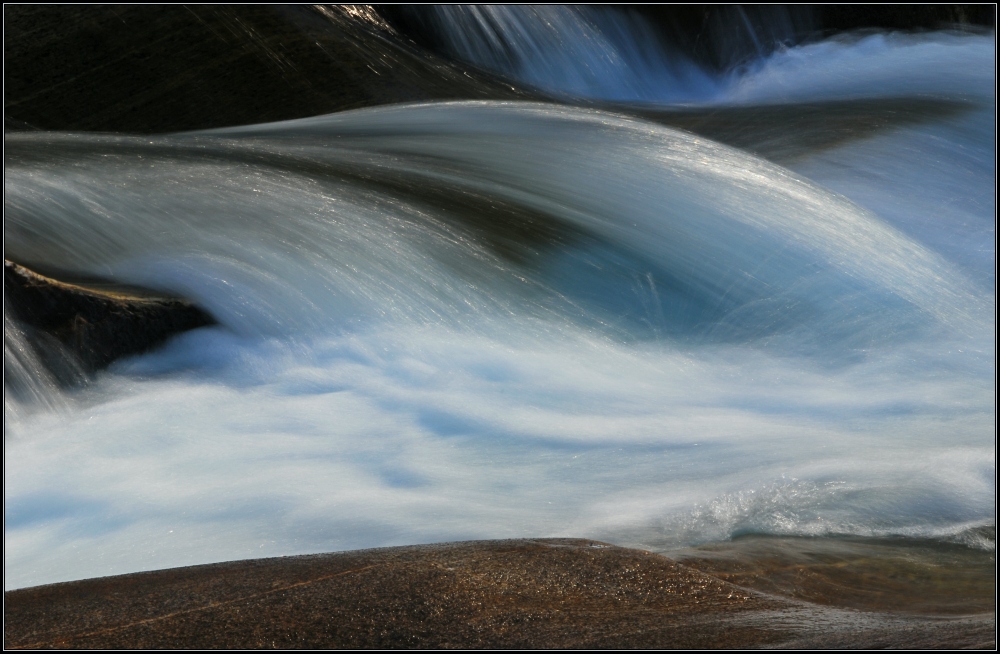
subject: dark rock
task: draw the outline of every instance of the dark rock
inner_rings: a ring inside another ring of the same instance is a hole
[[[6,5],[4,9],[5,87],[5,129],[82,130],[149,133],[200,129],[284,120],[368,106],[407,101],[486,98],[510,99],[528,96],[482,72],[472,71],[414,47],[364,7],[244,6],[138,6]]]
[[[209,315],[197,307],[181,299],[152,296],[140,289],[108,287],[101,289],[65,283],[39,274],[5,259],[4,282],[6,306],[17,322],[24,326],[39,355],[58,379],[68,383],[66,371],[74,367],[58,360],[70,355],[86,373],[102,368],[120,357],[140,353],[158,345],[174,334],[215,323]]]

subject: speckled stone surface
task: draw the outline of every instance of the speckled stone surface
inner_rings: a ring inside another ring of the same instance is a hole
[[[991,616],[945,620],[902,618],[813,607],[745,590],[655,554],[583,540],[545,539],[440,544],[214,564],[21,589],[5,593],[5,647],[10,648],[729,648],[795,646],[822,647],[908,646],[931,647],[991,646],[993,623]]]

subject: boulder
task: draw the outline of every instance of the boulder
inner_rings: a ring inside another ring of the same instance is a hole
[[[990,647],[994,641],[994,619],[992,615],[946,619],[861,613],[808,605],[743,589],[653,553],[579,539],[539,539],[450,543],[212,564],[27,588],[5,592],[5,646],[9,648],[167,648],[171,649],[330,648],[721,648],[776,647]]]
[[[85,373],[101,369],[120,357],[141,353],[160,344],[174,334],[216,323],[210,315],[183,299],[158,296],[144,289],[72,284],[41,275],[11,261],[5,260],[4,276],[5,308],[24,331],[39,356],[56,378],[66,383],[73,381],[65,361],[68,355]]]

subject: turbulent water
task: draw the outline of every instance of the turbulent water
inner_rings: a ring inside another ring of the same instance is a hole
[[[662,51],[609,53],[601,41],[566,18],[519,27],[501,23],[507,50],[562,79],[575,58],[555,61],[532,49],[534,31],[554,29],[609,68],[586,67],[588,88],[548,86],[555,92],[631,101],[689,101],[751,107],[851,99],[936,98],[960,109],[803,153],[779,165],[698,136],[634,118],[564,105],[499,102],[453,102],[372,108],[282,123],[155,137],[41,133],[6,135],[4,253],[24,265],[149,287],[191,298],[221,323],[177,337],[158,351],[119,362],[84,388],[59,392],[5,312],[5,584],[10,587],[219,560],[471,538],[577,535],[657,548],[697,544],[744,533],[890,535],[953,538],[995,520],[995,160],[994,35],[867,35],[785,49],[734,72],[713,76]],[[622,22],[616,29],[645,44],[642,28]],[[525,81],[546,88],[548,77],[533,73]]]
[[[422,9],[422,20],[438,34],[444,48],[453,57],[557,94],[616,100],[678,101],[709,96],[718,92],[720,81],[661,41],[653,28],[637,16],[600,7],[542,6],[487,6],[433,5]]]

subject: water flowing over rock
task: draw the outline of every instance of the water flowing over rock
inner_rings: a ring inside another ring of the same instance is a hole
[[[300,645],[268,615],[336,644],[509,646],[974,646],[993,621],[992,571],[995,567],[996,129],[994,7],[967,6],[891,8],[438,6],[186,7],[13,5],[5,8],[5,260],[5,436],[5,585],[22,604],[19,644],[178,645],[196,622],[214,639],[220,619],[242,621],[220,646]],[[582,541],[484,542],[419,549],[412,544],[540,536],[596,539],[676,557],[681,562]],[[312,602],[355,622],[336,633],[310,622]],[[233,596],[254,601],[254,612],[235,618]],[[733,599],[783,608],[744,612]],[[660,593],[673,580],[684,586],[680,598]],[[312,559],[272,558],[349,550]]]
[[[93,288],[61,282],[34,272],[5,259],[4,266],[5,314],[11,316],[35,335],[34,349],[43,357],[50,372],[65,382],[74,382],[79,372],[88,373],[104,367],[119,358],[144,352],[160,344],[174,334],[216,323],[208,314],[183,300],[157,297],[133,288]]]

